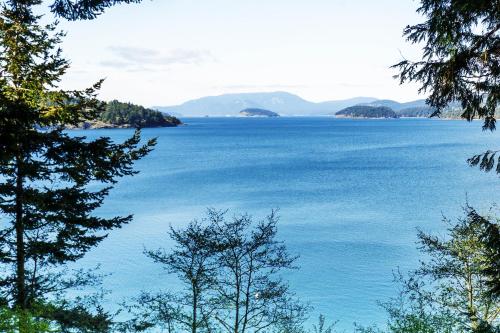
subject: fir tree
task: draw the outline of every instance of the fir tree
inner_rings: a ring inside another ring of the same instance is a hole
[[[84,120],[95,118],[102,110],[103,105],[95,97],[102,82],[82,91],[65,91],[58,88],[58,83],[70,64],[62,57],[59,45],[64,34],[56,30],[56,24],[41,26],[39,17],[33,13],[33,6],[40,4],[39,0],[26,1],[10,1],[2,5],[0,17],[0,266],[0,297],[7,306],[27,312],[39,305],[63,299],[65,289],[92,283],[92,277],[86,274],[68,275],[63,266],[79,259],[106,237],[107,232],[130,221],[132,216],[104,218],[93,215],[94,210],[100,206],[118,177],[134,175],[133,162],[146,155],[155,144],[155,139],[141,144],[139,131],[123,143],[114,143],[110,138],[102,137],[95,140],[72,136],[62,130],[64,124],[76,125]],[[46,315],[61,318],[70,307],[60,308],[54,305]],[[77,308],[75,313],[83,313],[85,309]],[[77,315],[73,317],[75,324],[81,316]],[[66,320],[65,325],[71,327],[71,320]],[[64,301],[57,304],[70,304]]]
[[[392,67],[400,69],[400,83],[417,82],[421,84],[420,92],[430,92],[427,102],[436,109],[434,115],[440,115],[442,110],[451,103],[459,102],[463,110],[462,117],[470,121],[476,118],[483,118],[483,130],[494,130],[496,126],[495,112],[500,108],[500,0],[422,0],[418,12],[426,17],[425,22],[406,27],[404,33],[408,41],[415,44],[424,43],[422,60],[416,61],[404,60]],[[490,223],[483,236],[487,242],[493,257],[486,273],[498,278],[500,274],[500,240],[498,226]],[[493,170],[500,175],[500,150],[489,150],[467,159],[470,166],[477,166],[485,172]],[[500,280],[497,279],[490,283],[492,292],[498,295],[500,290]]]
[[[424,43],[422,60],[416,61],[404,60],[392,67],[400,69],[400,83],[417,82],[421,84],[420,92],[430,92],[427,103],[436,109],[433,115],[439,115],[450,103],[459,102],[463,110],[462,117],[470,121],[476,118],[484,119],[483,129],[494,130],[496,125],[495,113],[500,106],[500,0],[480,0],[476,1],[464,0],[422,0],[418,11],[428,19],[422,23],[406,27],[404,33],[408,41],[415,44]],[[498,151],[488,151],[470,158],[468,162],[473,166],[479,165],[482,170],[489,171],[496,166],[496,172],[500,174],[500,167]]]

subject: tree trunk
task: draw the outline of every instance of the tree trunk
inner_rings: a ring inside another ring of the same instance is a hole
[[[16,238],[16,286],[17,290],[16,299],[16,305],[23,310],[27,309],[26,285],[25,282],[25,256],[24,233],[23,208],[23,176],[21,172],[21,159],[17,157],[17,171],[15,200],[16,216],[15,222]]]
[[[245,310],[242,328],[240,333],[245,333],[246,331],[248,320],[248,316],[250,308],[251,297],[250,293],[250,289],[252,285],[252,275],[254,270],[253,267],[253,259],[250,254],[250,262],[248,272],[248,278],[246,286],[245,305],[244,304]]]
[[[196,287],[197,286],[193,285],[193,302],[192,321],[192,333],[196,333],[197,329],[197,318],[198,296],[197,292]]]
[[[466,263],[467,274],[466,283],[467,294],[468,304],[468,313],[471,324],[471,328],[474,330],[478,329],[479,324],[477,314],[477,310],[474,304],[474,294],[473,279],[472,272],[470,272],[468,263],[467,265]]]
[[[236,279],[236,296],[235,303],[236,307],[235,312],[235,316],[234,333],[239,333],[239,319],[240,313],[239,315],[240,309],[240,278],[238,274],[235,275]],[[238,269],[238,268],[239,267],[235,268]]]

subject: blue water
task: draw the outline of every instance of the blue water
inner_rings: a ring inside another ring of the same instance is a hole
[[[301,269],[287,274],[292,288],[300,298],[313,306],[312,318],[322,313],[332,320],[340,320],[338,328],[350,330],[354,322],[365,325],[385,322],[385,313],[377,304],[377,300],[383,301],[396,294],[391,273],[399,267],[403,271],[414,268],[419,258],[415,245],[417,228],[443,234],[442,216],[457,217],[466,199],[484,211],[498,199],[499,178],[492,174],[485,174],[466,165],[466,158],[481,151],[496,147],[500,134],[481,131],[479,122],[447,121],[423,119],[376,120],[357,120],[322,118],[202,118],[186,120],[187,126],[143,130],[144,138],[158,137],[158,145],[152,153],[137,164],[140,174],[132,178],[123,179],[116,187],[99,213],[105,215],[134,213],[134,222],[113,233],[79,263],[85,266],[100,263],[103,273],[113,273],[104,280],[104,287],[112,291],[108,299],[112,303],[137,294],[141,289],[176,288],[178,284],[142,254],[143,248],[170,247],[171,243],[166,235],[169,225],[181,226],[193,219],[203,217],[207,207],[230,210],[230,214],[247,212],[258,218],[264,217],[272,208],[280,208],[279,237],[285,241],[292,253],[300,254],[299,264]],[[105,135],[119,141],[129,136],[132,130],[93,130],[73,133],[92,137]]]

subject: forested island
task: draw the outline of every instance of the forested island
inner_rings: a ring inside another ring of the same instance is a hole
[[[94,128],[137,128],[160,127],[174,127],[183,123],[176,117],[151,109],[138,105],[130,103],[126,103],[115,100],[106,103],[104,111],[102,112],[97,120],[84,122],[80,127],[85,129]]]
[[[276,113],[272,111],[258,108],[248,108],[239,112],[240,116],[253,117],[279,117],[279,114]]]
[[[335,116],[339,118],[369,118],[373,119],[378,118],[429,118],[435,115],[436,109],[429,106],[416,106],[397,109],[387,106],[358,105],[346,108],[335,113]],[[455,103],[447,107],[439,113],[440,114],[435,117],[445,119],[462,119],[463,109]],[[494,115],[498,116],[498,112]]]
[[[420,118],[421,117],[430,117],[434,114],[435,110],[434,108],[427,106],[418,106],[414,107],[411,107],[402,109],[397,112],[400,117],[414,118],[416,117]]]
[[[357,118],[399,118],[399,115],[389,107],[381,106],[377,106],[357,105],[359,106],[354,106],[346,108],[341,110],[336,113],[336,117]]]

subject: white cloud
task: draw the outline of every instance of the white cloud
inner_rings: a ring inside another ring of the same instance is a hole
[[[107,59],[99,62],[100,66],[129,71],[151,71],[164,70],[174,65],[190,65],[188,64],[198,65],[209,62],[214,62],[215,58],[209,50],[186,49],[175,49],[163,52],[153,49],[133,47],[113,46],[109,48],[112,55],[112,59]]]

